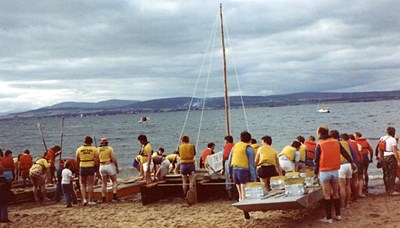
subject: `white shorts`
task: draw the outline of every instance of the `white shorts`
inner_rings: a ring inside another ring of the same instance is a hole
[[[286,172],[294,171],[294,165],[292,161],[288,160],[286,156],[280,156],[279,158],[279,162],[282,169]]]
[[[141,166],[143,167],[143,171],[146,172],[148,169],[149,171],[148,162],[146,162]],[[154,164],[151,160],[150,166],[150,170],[151,172],[154,168]]]
[[[159,177],[162,178],[166,176],[169,172],[169,168],[170,164],[169,160],[165,159],[165,161],[164,159],[160,165],[159,170]]]
[[[348,178],[348,179],[352,178],[352,175],[353,171],[350,163],[344,163],[343,165],[342,163],[338,172],[339,178]]]
[[[108,164],[100,164],[100,169],[99,167],[100,174],[102,177],[105,176],[113,176],[117,174],[116,172],[116,168],[114,164],[112,163]]]

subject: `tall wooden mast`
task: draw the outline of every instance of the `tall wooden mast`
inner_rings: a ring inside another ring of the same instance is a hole
[[[224,35],[223,23],[222,8],[222,3],[220,3],[220,11],[221,27],[222,45],[223,56],[224,74],[224,95],[225,107],[226,125],[226,133],[227,135],[231,135],[229,119],[229,107],[228,90],[227,79],[226,60],[225,48]]]

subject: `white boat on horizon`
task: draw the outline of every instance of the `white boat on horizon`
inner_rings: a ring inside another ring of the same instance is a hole
[[[322,113],[330,113],[330,110],[326,108],[321,108],[317,110],[317,112]]]

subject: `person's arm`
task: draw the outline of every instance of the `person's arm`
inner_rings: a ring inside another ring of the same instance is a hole
[[[295,170],[297,173],[298,169],[298,164],[300,160],[300,154],[298,150],[297,149],[294,153],[294,160],[295,158],[294,163]]]
[[[261,151],[261,147],[259,147],[256,154],[255,161],[256,166],[259,162],[259,159]]]
[[[79,170],[80,165],[80,161],[79,152],[77,149],[76,154],[77,170],[78,169]]]
[[[281,168],[279,160],[279,158],[276,154],[276,168],[275,166],[277,173],[280,175],[278,176],[283,176],[282,168]]]
[[[355,163],[357,170],[357,172],[360,172],[360,167],[358,163],[356,155],[353,149],[351,149],[353,148],[349,146],[349,148],[351,153],[352,159],[353,157],[353,162]]]
[[[319,161],[320,163],[320,158],[321,152],[320,147],[318,144],[315,149],[315,167],[314,171],[315,175],[318,175],[319,171],[319,165],[320,167]]]
[[[248,146],[246,149],[246,153],[248,158],[249,165],[249,169],[251,176],[252,180],[255,182],[257,181],[256,168],[256,167],[254,159],[254,151],[252,147]]]
[[[374,162],[373,161],[373,149],[369,143],[368,141],[368,147],[370,158],[370,163]]]
[[[111,155],[111,159],[113,163],[115,166],[117,174],[119,173],[119,169],[117,159],[114,153],[112,151]]]
[[[392,151],[393,151],[396,158],[398,167],[400,167],[400,158],[399,158],[397,145],[393,145],[392,147]]]

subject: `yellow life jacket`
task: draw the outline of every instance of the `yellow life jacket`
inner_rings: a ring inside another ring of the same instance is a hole
[[[256,155],[258,150],[260,147],[260,145],[256,143],[249,145],[253,148],[254,152],[254,155]]]
[[[111,161],[111,156],[113,153],[113,148],[109,146],[100,146],[98,150],[99,152],[99,159],[101,163],[107,162]]]
[[[144,147],[143,145],[140,151],[140,155],[141,155],[140,157],[141,161],[139,161],[143,164],[147,162],[148,162],[148,155],[153,153],[152,152],[153,150],[151,145],[149,144],[151,143],[147,143]]]
[[[300,159],[301,162],[305,162],[306,156],[306,145],[302,144],[299,149]]]
[[[93,146],[88,146],[84,145],[84,146],[79,147],[76,152],[77,156],[79,156],[80,162],[80,167],[94,167],[95,165],[94,159],[97,152],[97,148]]]
[[[179,150],[178,148],[180,159],[180,163],[183,164],[193,163],[195,162],[194,157],[195,159],[195,148],[193,144],[188,143],[184,143],[180,145],[179,146]]]
[[[276,166],[277,164],[276,165],[277,154],[276,150],[272,147],[268,145],[263,145],[261,148],[258,165],[266,164],[267,163]]]
[[[352,156],[349,145],[346,141],[339,141],[342,146],[346,151],[349,155],[351,158]],[[347,159],[344,157],[342,156],[344,155],[340,155],[340,160],[341,164],[346,163],[348,163]]]
[[[234,145],[232,155],[231,166],[234,167],[249,168],[249,162],[248,157],[246,153],[246,148],[251,145],[248,144],[248,143],[241,142],[239,142]]]
[[[178,161],[179,157],[179,155],[177,154],[170,154],[166,156],[166,159],[170,161],[170,163],[173,163]]]
[[[291,146],[285,146],[281,152],[280,151],[279,156],[285,155],[290,161],[294,161],[296,148],[295,148]]]

